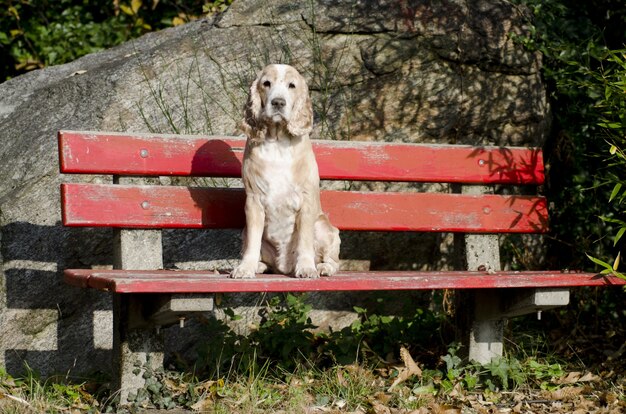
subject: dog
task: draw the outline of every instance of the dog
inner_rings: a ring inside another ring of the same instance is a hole
[[[316,278],[320,276],[331,276],[338,271],[340,241],[338,229],[332,225],[321,207],[318,168],[309,137],[313,124],[313,111],[306,81],[294,67],[281,64],[271,64],[264,68],[251,85],[241,127],[247,137],[242,166],[242,177],[246,195],[245,209],[246,225],[243,231],[242,261],[231,273],[232,278],[254,278],[256,273],[263,273],[267,270],[300,278]]]

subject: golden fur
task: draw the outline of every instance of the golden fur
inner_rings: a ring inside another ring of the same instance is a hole
[[[332,275],[338,270],[340,241],[339,232],[329,221],[321,208],[318,169],[309,137],[313,122],[313,113],[307,85],[304,79],[293,67],[286,65],[268,65],[260,73],[251,86],[242,126],[247,138],[242,170],[242,176],[246,194],[246,226],[243,232],[243,255],[241,264],[232,271],[231,278],[250,278],[269,269],[275,272],[309,278]]]

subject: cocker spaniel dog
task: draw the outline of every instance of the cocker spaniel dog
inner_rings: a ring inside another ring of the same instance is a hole
[[[242,167],[242,175],[246,196],[245,210],[246,226],[243,231],[243,252],[241,264],[232,271],[231,278],[251,278],[268,270],[301,278],[313,278],[332,275],[338,270],[340,241],[338,229],[332,225],[321,209],[318,168],[309,137],[313,123],[312,105],[305,79],[291,66],[273,63],[263,69],[251,86],[242,126],[247,138]]]

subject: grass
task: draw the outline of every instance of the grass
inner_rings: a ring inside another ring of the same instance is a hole
[[[27,375],[22,378],[12,378],[0,367],[0,414],[27,414],[71,412],[92,413],[99,413],[99,407],[107,404],[106,398],[100,402],[96,390],[98,380],[93,380],[82,382],[77,382],[67,377],[52,377],[45,379],[40,378],[36,373],[27,369]]]
[[[267,365],[259,371],[251,368],[246,372],[224,378],[200,381],[192,377],[183,377],[180,373],[166,372],[160,379],[160,386],[168,389],[174,404],[168,407],[211,413],[241,413],[372,412],[407,413],[422,409],[435,413],[442,407],[459,410],[463,407],[512,409],[523,402],[533,412],[569,412],[572,407],[583,406],[587,409],[602,409],[609,414],[626,408],[624,377],[611,380],[595,374],[566,370],[561,365],[532,358],[518,365],[525,380],[508,389],[493,388],[487,377],[478,380],[472,387],[468,387],[467,376],[474,376],[479,369],[484,376],[490,369],[467,365],[451,379],[445,369],[424,370],[423,375],[410,377],[399,385],[389,389],[403,367],[391,366],[374,368],[364,364],[336,365],[324,369],[300,364],[293,372],[283,372]],[[0,382],[0,410],[3,414],[139,412],[148,408],[165,408],[148,402],[137,403],[126,410],[114,406],[106,395],[96,397],[90,393],[88,383],[71,384],[57,379],[41,380],[32,375],[16,380],[3,373]],[[562,411],[542,411],[540,405],[550,405],[555,401],[563,407]]]
[[[514,338],[515,347],[508,347],[511,353],[482,366],[468,362],[463,356],[463,347],[453,343],[446,348],[429,337],[430,347],[412,341],[411,346],[403,345],[395,333],[403,332],[406,326],[423,333],[434,330],[436,319],[423,310],[407,317],[381,317],[360,309],[361,320],[339,333],[327,332],[313,333],[304,296],[289,295],[281,301],[272,299],[264,311],[266,321],[248,336],[234,334],[223,322],[213,322],[206,326],[214,333],[209,343],[199,346],[199,354],[216,351],[223,346],[222,360],[215,361],[199,358],[177,371],[156,370],[147,372],[146,387],[138,392],[130,407],[123,409],[115,406],[113,394],[107,393],[104,379],[76,380],[69,375],[45,379],[30,370],[23,378],[13,378],[0,369],[0,412],[4,414],[140,412],[147,408],[172,409],[218,413],[304,413],[327,412],[373,413],[452,412],[471,407],[476,412],[495,412],[494,407],[520,413],[522,405],[527,412],[572,412],[580,407],[587,412],[621,413],[626,407],[626,371],[624,363],[615,361],[609,365],[601,357],[598,363],[586,357],[586,363],[555,352],[549,339],[541,334],[527,332]],[[299,348],[286,355],[271,349],[294,341]]]

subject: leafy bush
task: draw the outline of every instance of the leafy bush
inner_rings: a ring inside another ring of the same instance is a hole
[[[195,0],[62,0],[0,0],[0,82],[7,79],[37,68],[69,62],[89,53],[96,52],[119,44],[148,32],[178,25],[195,19],[203,15],[216,13],[224,10],[233,0],[217,0],[213,1]]]
[[[519,40],[532,50],[540,52],[543,56],[543,74],[548,83],[554,118],[553,132],[546,146],[549,180],[547,191],[554,205],[551,209],[552,227],[551,266],[564,268],[569,267],[583,268],[593,266],[584,254],[603,258],[616,256],[619,246],[613,247],[614,236],[621,231],[623,216],[618,203],[609,204],[610,199],[621,201],[620,183],[624,182],[624,159],[619,157],[620,149],[624,149],[626,127],[624,46],[626,41],[626,14],[620,2],[612,0],[575,1],[555,0],[521,0],[532,12],[531,24],[533,36]]]
[[[306,295],[287,294],[273,297],[261,311],[262,321],[249,335],[235,334],[224,321],[212,318],[205,321],[206,340],[198,347],[199,357],[195,371],[210,375],[226,375],[230,372],[249,370],[252,365],[258,368],[269,362],[282,371],[289,371],[302,364],[313,364],[317,366],[331,366],[335,364],[351,364],[357,361],[376,364],[383,360],[396,358],[400,346],[405,346],[411,350],[428,349],[428,353],[437,354],[433,351],[438,345],[444,350],[439,328],[443,318],[430,311],[416,309],[413,314],[405,317],[372,314],[362,308],[356,307],[359,318],[350,326],[338,331],[316,332],[309,316],[312,307],[306,303]],[[227,309],[226,314],[231,319],[238,319],[232,311]]]

